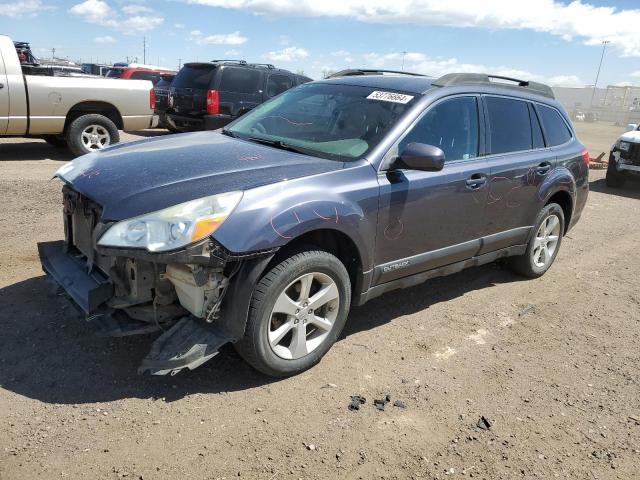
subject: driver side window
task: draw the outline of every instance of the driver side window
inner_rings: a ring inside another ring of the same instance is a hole
[[[478,156],[479,140],[478,113],[477,101],[475,97],[457,97],[448,100],[444,100],[428,110],[408,132],[398,145],[398,150],[400,154],[408,144],[414,142],[432,145],[438,147],[444,151],[446,161],[450,161],[474,158]]]

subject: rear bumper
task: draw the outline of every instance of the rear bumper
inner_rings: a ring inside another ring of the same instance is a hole
[[[113,296],[114,291],[112,283],[104,276],[96,270],[90,273],[87,272],[86,263],[70,254],[64,241],[38,243],[38,250],[43,270],[55,280],[84,312],[90,315],[100,312],[103,304]]]
[[[619,171],[629,171],[633,172],[640,173],[640,166],[618,163],[617,167]]]
[[[234,118],[230,115],[221,114],[215,115],[205,115],[201,117],[193,117],[175,114],[170,112],[167,116],[176,127],[180,129],[197,130],[215,130],[223,127],[232,121]]]

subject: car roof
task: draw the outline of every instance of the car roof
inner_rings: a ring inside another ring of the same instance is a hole
[[[352,76],[338,77],[321,80],[315,83],[322,83],[361,86],[376,88],[380,88],[421,94],[433,88],[432,83],[434,79],[430,77],[402,75],[360,75],[358,76]]]

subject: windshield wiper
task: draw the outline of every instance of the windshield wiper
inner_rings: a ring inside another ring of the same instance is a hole
[[[237,138],[237,137],[231,130],[227,129],[222,129],[221,133],[225,135],[233,138]]]
[[[297,147],[295,146],[279,140],[273,140],[264,138],[256,137],[246,137],[246,140],[270,146],[283,150],[304,154],[308,154],[308,150],[301,147]]]

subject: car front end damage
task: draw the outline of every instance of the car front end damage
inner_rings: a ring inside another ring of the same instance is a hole
[[[636,174],[640,174],[640,142],[634,142],[623,137],[614,145],[611,154],[611,158],[615,163],[617,170],[621,172],[625,171]]]
[[[104,246],[99,241],[118,222],[103,222],[101,206],[66,185],[63,190],[65,240],[37,244],[42,267],[86,315],[88,320],[102,336],[121,336],[162,332],[139,368],[140,373],[147,371],[155,375],[174,374],[185,368],[193,369],[215,356],[222,345],[241,338],[244,326],[241,316],[246,315],[254,272],[274,255],[272,251],[257,252],[250,255],[233,255],[209,236],[181,248],[154,252],[139,248]]]

